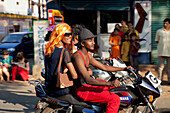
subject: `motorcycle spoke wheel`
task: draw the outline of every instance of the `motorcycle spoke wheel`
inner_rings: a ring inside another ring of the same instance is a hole
[[[147,106],[140,106],[136,108],[129,107],[131,108],[126,109],[126,113],[149,113],[150,111],[149,107]]]
[[[43,113],[65,113],[67,112],[63,109],[61,108],[56,109],[58,108],[54,109],[50,107],[46,107],[42,112]]]

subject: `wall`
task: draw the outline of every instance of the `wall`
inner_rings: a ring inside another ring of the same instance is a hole
[[[110,34],[109,33],[107,34],[99,34],[97,37],[97,44],[99,45],[99,49],[98,52],[101,58],[102,57],[106,58],[110,57],[109,49],[111,46],[110,47],[109,42]]]
[[[0,21],[0,29],[1,27],[0,32],[0,40],[7,34],[11,32],[18,32],[16,28],[15,27],[15,26],[19,26],[19,32],[23,32],[27,31],[28,32],[29,30],[30,22],[32,22],[32,18],[29,18],[29,16],[23,16],[26,18],[20,18],[22,17],[18,18],[3,17],[2,16],[1,14]]]
[[[27,15],[28,5],[28,0],[3,0],[5,1],[0,1],[0,12],[8,13],[19,14],[23,15]]]

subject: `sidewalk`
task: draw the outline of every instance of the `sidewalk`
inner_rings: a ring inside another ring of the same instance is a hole
[[[140,64],[139,67],[139,75],[140,73],[143,77],[147,71],[149,71],[153,73],[157,78],[158,76],[158,71],[157,73],[158,67],[157,65],[150,65]],[[163,81],[166,82],[168,81],[168,79],[166,71],[166,65],[164,70],[163,74],[164,72],[163,77]]]

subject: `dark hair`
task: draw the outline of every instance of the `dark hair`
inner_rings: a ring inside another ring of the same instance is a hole
[[[128,23],[131,23],[133,25],[132,21],[128,21]]]
[[[50,40],[50,36],[52,32],[53,31],[48,31],[48,32],[44,38],[45,41],[49,41]]]
[[[9,55],[9,51],[5,49],[2,51],[3,56],[4,55]]]
[[[119,25],[117,26],[122,27],[118,24],[115,24],[115,26]]]
[[[163,22],[167,22],[170,23],[170,19],[168,18],[167,18],[163,20],[165,21]]]
[[[114,31],[118,31],[119,33],[119,29],[117,28],[115,28]]]
[[[82,42],[78,42],[77,45],[78,49],[81,49],[82,47],[81,43],[83,43],[84,45],[85,41],[84,39]]]
[[[124,36],[128,36],[128,33],[125,33]]]
[[[24,57],[24,53],[21,51],[17,53],[16,57],[16,61],[19,61],[23,59]]]
[[[127,23],[126,20],[122,19],[121,21],[125,21],[123,22]]]
[[[136,36],[137,37],[136,33],[131,33],[130,36],[131,39],[133,37],[131,36]]]
[[[73,38],[73,41],[75,37],[77,34],[78,36],[80,32],[83,28],[87,28],[82,24],[78,25],[80,24],[76,24],[72,26],[72,30]]]

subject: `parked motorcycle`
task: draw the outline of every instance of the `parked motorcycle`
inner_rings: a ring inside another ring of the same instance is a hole
[[[146,76],[137,75],[134,71],[130,69],[128,74],[126,71],[113,72],[115,73],[98,70],[93,70],[93,78],[97,78],[102,79],[108,81],[112,80],[116,78],[120,81],[120,86],[112,89],[110,91],[116,94],[120,97],[121,101],[119,110],[124,110],[128,113],[142,113],[153,112],[155,108],[154,103],[155,103],[157,98],[161,95],[162,90],[160,85],[161,81],[154,76],[151,72],[148,71],[145,75]],[[70,94],[58,97],[54,97],[54,96],[47,93],[44,83],[44,81],[34,80],[33,80],[28,83],[35,85],[36,95],[38,97],[41,99],[37,104],[35,113],[76,113],[80,112],[87,113],[104,113],[105,111],[105,105],[102,105],[98,103],[85,102],[79,99],[74,95]],[[121,60],[119,61],[114,59],[110,65],[115,65],[119,67],[124,67],[125,65]]]

